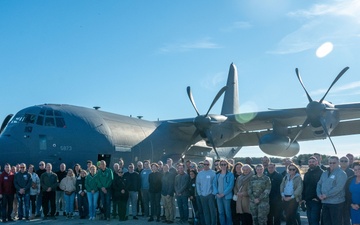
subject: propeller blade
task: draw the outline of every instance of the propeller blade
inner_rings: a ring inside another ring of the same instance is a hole
[[[210,111],[217,101],[225,91],[227,87],[228,86],[224,86],[217,94],[214,99],[209,108],[206,114],[205,113],[205,117],[207,116]]]
[[[190,86],[188,86],[187,89],[187,93],[192,105],[193,105],[194,108],[198,116],[200,115],[200,114],[195,104],[195,103],[191,90]]]
[[[210,142],[216,154],[218,160],[219,158],[220,160],[220,157],[217,151],[215,144],[213,140],[211,131],[209,129],[207,130],[206,131],[206,135]]]
[[[309,118],[307,118],[302,125],[301,128],[293,139],[290,143],[286,149],[287,150],[288,150],[290,146],[294,143],[303,131],[308,125],[310,122],[308,119]]]
[[[319,102],[322,103],[322,102],[325,98],[328,93],[332,87],[340,78],[349,68],[350,67],[345,67],[338,75],[332,83],[325,94],[324,95]]]
[[[337,151],[335,146],[332,140],[328,131],[324,120],[323,119],[321,120],[320,121],[323,129],[330,141],[334,149],[336,155],[337,153]]]
[[[305,92],[309,101],[310,102],[312,102],[313,101],[306,89],[303,83],[300,75],[299,72],[298,68],[295,69],[295,70],[297,77]]]

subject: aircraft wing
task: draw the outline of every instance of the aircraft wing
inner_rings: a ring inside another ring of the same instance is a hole
[[[272,132],[273,124],[274,121],[284,126],[288,127],[288,136],[293,139],[300,129],[300,127],[306,118],[306,108],[295,108],[293,109],[288,109],[264,111],[255,113],[248,113],[229,115],[227,121],[238,125],[239,129],[244,129],[244,132],[237,135],[237,136],[223,144],[222,147],[241,146],[251,146],[258,145],[260,137],[271,132]],[[335,105],[335,109],[339,112],[339,123],[336,128],[332,131],[331,136],[339,136],[355,134],[360,134],[360,103],[354,103],[350,104]],[[306,127],[297,139],[299,141],[306,141],[310,140],[323,139],[323,137],[315,137],[312,130],[310,127]]]
[[[273,126],[273,122],[275,121],[285,126],[297,126],[302,125],[306,118],[306,108],[294,108],[292,109],[285,109],[264,111],[238,114],[228,115],[228,121],[241,124],[241,128],[245,128],[245,131],[251,131],[267,129],[271,129]],[[360,119],[360,103],[353,103],[351,104],[344,104],[335,106],[335,110],[339,111],[340,121],[349,120]]]

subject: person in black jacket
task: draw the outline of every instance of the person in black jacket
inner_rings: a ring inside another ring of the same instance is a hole
[[[129,210],[130,203],[132,206],[132,213],[133,219],[137,220],[138,219],[137,214],[137,209],[138,193],[140,190],[141,183],[139,173],[134,170],[134,164],[132,163],[130,163],[128,167],[128,172],[124,173],[124,176],[126,180],[128,185],[129,197],[127,205]]]
[[[129,195],[128,189],[128,185],[126,179],[126,178],[123,174],[122,168],[118,168],[120,169],[116,172],[114,172],[114,179],[112,183],[112,197],[113,201],[117,206],[118,213],[119,217],[119,221],[125,221],[126,219],[127,203]]]
[[[266,175],[270,178],[271,182],[271,190],[269,195],[269,199],[270,211],[269,211],[267,224],[270,225],[280,225],[281,223],[281,218],[282,208],[281,203],[280,205],[281,199],[280,186],[283,178],[281,174],[276,171],[276,166],[273,162],[268,165],[268,175]]]
[[[169,171],[169,167],[166,163],[163,167],[162,186],[161,194],[163,199],[163,203],[165,218],[165,222],[169,223],[173,223],[175,218],[174,211],[175,213],[175,198],[174,200],[175,186],[174,188],[175,178],[176,174],[172,172]]]
[[[308,219],[309,225],[318,225],[320,221],[320,217],[322,205],[321,201],[318,197],[316,192],[317,184],[323,172],[319,165],[317,158],[313,156],[311,156],[308,161],[309,168],[307,172],[305,173],[303,181],[302,202],[306,204],[307,217]]]
[[[149,189],[150,197],[151,211],[151,215],[148,221],[150,221],[148,222],[154,221],[154,217],[156,216],[157,220],[155,221],[160,222],[160,202],[161,198],[162,180],[162,175],[158,170],[159,167],[157,163],[152,163],[151,165],[152,173],[149,174]]]
[[[80,171],[80,179],[77,179],[76,182],[76,192],[78,195],[78,207],[80,219],[86,219],[89,213],[88,201],[87,196],[85,184],[85,179],[87,175],[87,174],[86,170],[82,169]]]

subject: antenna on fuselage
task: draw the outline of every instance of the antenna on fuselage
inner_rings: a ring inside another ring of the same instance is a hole
[[[100,109],[102,107],[98,106],[94,106],[93,108],[96,110]]]

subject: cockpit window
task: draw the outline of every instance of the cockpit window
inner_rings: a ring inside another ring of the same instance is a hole
[[[35,124],[41,126],[53,127],[64,128],[66,127],[65,119],[63,117],[61,111],[46,108],[42,108],[39,113],[39,115],[27,113],[23,114],[18,114],[13,118],[9,124],[25,123],[30,125],[31,124]]]
[[[56,117],[61,116],[62,116],[61,112],[57,110],[54,111],[55,116],[58,116]]]
[[[56,122],[56,126],[60,128],[64,128],[65,127],[65,123],[64,118],[60,117],[55,117]]]
[[[44,117],[40,115],[39,115],[37,119],[37,120],[36,124],[39,125],[43,125],[44,119]]]
[[[48,109],[46,112],[46,116],[53,116],[53,110],[52,109]]]
[[[31,123],[31,124],[35,123],[36,117],[36,115],[30,114],[25,114],[23,121],[23,122],[27,123]]]
[[[55,126],[54,118],[52,117],[46,117],[45,120],[45,124],[43,125],[48,126]]]

